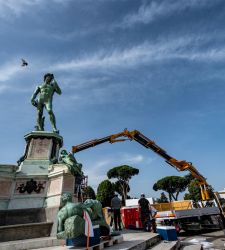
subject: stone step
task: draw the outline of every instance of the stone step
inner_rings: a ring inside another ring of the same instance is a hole
[[[106,248],[109,249],[109,247],[119,244],[121,244],[123,241],[123,236],[121,235],[117,236],[113,236],[110,240],[104,240],[100,242],[100,244],[92,246],[89,247],[89,250],[102,250]],[[81,248],[77,247],[72,247],[75,249],[80,250],[78,249],[83,250],[87,249],[86,248],[86,247]],[[121,245],[120,246],[121,248]]]
[[[178,241],[164,241],[160,242],[156,245],[150,248],[147,249],[156,250],[175,250],[180,248],[178,248],[179,244]]]
[[[150,233],[146,233],[141,231],[129,230],[123,230],[122,233],[123,240],[122,242],[119,240],[117,243],[110,246],[103,246],[108,250],[143,250],[147,249],[151,246],[153,246],[156,244],[160,241],[160,237],[158,234]],[[70,250],[68,249],[84,250],[84,248],[83,248],[72,247],[60,245],[62,246],[49,247],[37,249],[35,250]],[[102,244],[100,244],[98,250],[101,250],[102,246]],[[116,239],[121,239],[121,237],[117,237],[119,238],[114,238]],[[21,249],[16,249],[19,250]]]
[[[129,230],[125,231],[125,232],[121,234],[123,235],[114,239],[117,240],[112,246],[104,246],[108,250],[139,250],[152,249],[148,247],[154,247],[160,240],[160,235],[152,233],[136,232]],[[76,250],[80,249],[84,250],[84,248],[80,248],[68,247],[63,245],[63,241],[58,240],[53,237],[48,237],[44,238],[24,240],[15,241],[0,243],[0,250],[29,250],[33,249],[40,250],[63,250],[76,249]],[[120,241],[123,236],[123,242]],[[162,250],[167,250],[167,247]],[[98,248],[101,249],[102,245]]]
[[[33,208],[31,209],[14,209],[4,210],[0,210],[0,226],[12,225],[21,224],[32,223],[43,222],[47,221],[46,217],[46,213],[45,208]]]
[[[36,249],[43,248],[54,247],[51,249],[54,249],[61,245],[61,241],[57,239],[54,237],[46,237],[42,238],[36,238],[24,240],[13,241],[0,243],[0,250],[23,250]]]
[[[160,241],[160,237],[158,234],[150,233],[145,233],[139,232],[141,233],[129,234],[131,235],[125,234],[123,234],[123,242],[119,243],[121,244],[114,245],[110,247],[107,247],[107,250],[144,250],[150,248],[148,247],[153,246],[156,244]]]
[[[12,241],[19,240],[35,238],[46,237],[50,236],[51,230],[53,223],[54,222],[41,222],[39,223],[20,224],[14,225],[0,226],[0,242]]]
[[[195,245],[184,246],[180,249],[185,250],[202,250],[203,249],[201,244],[197,244]],[[215,249],[214,247],[213,249]]]

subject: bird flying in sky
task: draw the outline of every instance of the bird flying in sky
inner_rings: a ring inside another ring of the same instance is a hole
[[[21,65],[22,67],[27,66],[28,66],[28,64],[24,59],[20,59],[22,60],[22,64]]]

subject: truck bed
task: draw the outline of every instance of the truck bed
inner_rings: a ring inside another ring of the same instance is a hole
[[[183,218],[194,217],[206,215],[216,215],[220,214],[220,211],[218,207],[207,207],[203,208],[197,208],[182,210],[174,210],[157,212],[156,218],[166,218],[164,217],[173,218],[177,218],[175,219]]]

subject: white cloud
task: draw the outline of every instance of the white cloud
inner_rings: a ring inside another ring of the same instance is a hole
[[[177,57],[180,58],[188,58],[189,60],[204,61],[220,61],[225,59],[225,48],[221,48],[215,49],[214,48],[206,51],[193,51],[190,53],[184,53],[179,55],[178,53]]]
[[[124,89],[126,92],[127,86],[127,81],[121,81],[120,84],[112,84],[118,75],[122,79],[131,71],[135,71],[144,65],[159,65],[159,66],[174,60],[184,60],[192,62],[200,62],[207,63],[221,62],[225,61],[225,45],[210,48],[204,45],[212,42],[213,37],[203,36],[190,36],[188,37],[170,37],[166,39],[162,39],[157,41],[147,42],[122,50],[123,49],[115,49],[111,52],[104,50],[98,51],[92,54],[84,55],[79,58],[75,58],[67,61],[56,63],[48,69],[51,73],[52,71],[61,76],[63,84],[65,75],[66,79],[66,87],[76,91],[71,91],[69,96],[63,105],[71,105],[71,101],[76,102],[76,105],[87,105],[114,102],[116,95],[119,102],[122,103],[124,99],[127,104],[127,100],[124,96]],[[80,91],[89,88],[88,92]],[[151,91],[161,91],[156,88]],[[79,101],[85,98],[85,102]],[[46,64],[44,68],[48,68]]]
[[[9,80],[11,78],[19,72],[21,71],[21,67],[19,63],[15,61],[11,61],[13,62],[8,62],[4,65],[0,67],[0,82],[3,82]]]
[[[3,17],[7,17],[10,13],[15,15],[18,16],[22,15],[27,9],[29,7],[38,4],[39,1],[37,0],[18,0],[20,1],[14,0],[0,0],[0,16]]]
[[[170,56],[169,52],[174,52],[179,46],[179,40],[168,43],[161,43],[156,45],[147,43],[148,42],[133,47],[129,49],[122,50],[116,49],[110,53],[102,50],[90,56],[85,56],[79,59],[75,59],[68,62],[58,63],[52,66],[52,70],[68,71],[75,70],[99,69],[106,68],[117,67],[117,68],[134,66],[143,62],[152,61]],[[183,43],[188,43],[184,38]]]
[[[155,19],[165,17],[163,16],[168,16],[175,13],[176,14],[188,8],[201,8],[205,6],[210,6],[216,3],[214,2],[216,1],[212,1],[190,0],[181,0],[177,1],[165,0],[163,1],[155,0],[150,2],[150,4],[145,4],[141,5],[137,12],[137,13],[130,14],[124,17],[122,23],[117,26],[127,27],[131,26],[137,23],[143,23],[145,24],[150,23],[155,20]]]
[[[28,67],[22,67],[21,64],[21,56],[13,56],[15,57],[5,62],[3,63],[5,64],[0,65],[0,93],[2,93],[6,91],[17,92],[27,92],[29,91],[29,87],[33,80],[30,83],[30,79],[34,79],[32,78],[36,76],[37,73],[39,75],[43,72],[41,71],[46,72],[42,70],[42,65],[41,63],[37,61],[37,62],[33,61],[31,65],[29,63]]]
[[[116,166],[123,165],[131,165],[135,167],[134,165],[142,163],[143,164],[149,164],[153,162],[154,158],[148,157],[144,157],[143,155],[139,154],[135,155],[131,154],[120,154],[116,156],[112,158],[113,157],[107,157],[107,159],[102,159],[98,161],[94,162],[87,163],[84,167],[85,176],[87,174],[89,178],[89,184],[95,188],[96,189],[100,182],[106,179],[108,179],[106,174],[108,170]]]
[[[0,0],[0,17],[9,19],[9,14],[12,18],[12,14],[13,15],[18,17],[27,12],[31,10],[29,9],[32,8],[39,6],[55,4],[66,5],[72,0],[29,0]]]
[[[205,50],[201,50],[202,45],[211,38],[203,37],[188,37],[172,38],[165,40],[154,41],[154,43],[145,42],[143,43],[124,50],[116,49],[110,52],[102,50],[94,54],[85,56],[81,58],[71,60],[66,62],[58,63],[52,66],[50,70],[55,71],[79,71],[95,69],[96,70],[110,69],[110,71],[114,68],[121,69],[126,68],[135,67],[144,63],[154,63],[158,61],[177,59],[181,59],[201,61],[220,61],[225,59],[225,47],[217,48],[218,49],[210,48],[206,48]]]

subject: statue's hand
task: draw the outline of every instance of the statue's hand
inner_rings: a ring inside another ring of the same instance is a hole
[[[55,79],[54,77],[51,82],[51,84],[54,88],[57,94],[58,92],[59,96],[62,92],[56,80]]]
[[[31,100],[32,105],[36,107],[38,106],[38,102],[35,100]]]
[[[51,82],[52,85],[57,86],[57,82],[54,77]]]

